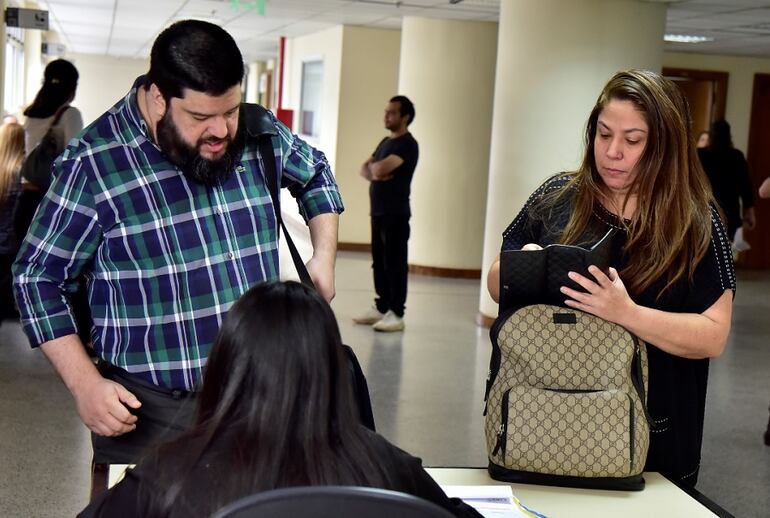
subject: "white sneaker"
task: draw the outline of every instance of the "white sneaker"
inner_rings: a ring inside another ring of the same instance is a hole
[[[381,319],[372,326],[375,331],[384,332],[394,332],[403,331],[405,327],[404,319],[396,315],[393,311],[389,310]]]
[[[367,325],[371,325],[376,323],[382,319],[386,314],[379,311],[376,307],[377,306],[373,306],[364,313],[352,319],[357,324]]]

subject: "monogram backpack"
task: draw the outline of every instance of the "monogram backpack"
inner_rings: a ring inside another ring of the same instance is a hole
[[[485,428],[490,476],[497,480],[571,487],[628,490],[641,490],[645,486],[642,475],[649,445],[650,423],[646,408],[647,380],[647,356],[645,343],[622,327],[587,313],[549,303],[537,303],[504,308],[490,331],[493,349],[486,389]],[[557,278],[567,272],[557,272],[555,267],[532,278],[551,277],[557,285]],[[520,252],[545,265],[552,261],[536,259],[534,252]],[[502,272],[500,284],[506,285],[506,272]],[[542,250],[545,255],[556,245]]]

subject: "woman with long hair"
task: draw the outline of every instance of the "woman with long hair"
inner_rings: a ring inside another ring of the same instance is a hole
[[[748,230],[753,230],[756,224],[753,189],[751,182],[748,164],[742,152],[733,146],[730,125],[726,120],[717,120],[712,125],[709,137],[709,144],[706,148],[697,150],[703,167],[710,182],[714,196],[725,217],[729,239],[733,239],[738,228],[743,226]]]
[[[354,400],[337,322],[327,302],[313,290],[293,281],[258,285],[244,294],[227,314],[209,358],[197,404],[196,425],[174,441],[161,446],[126,474],[125,479],[88,507],[81,516],[129,516],[178,517],[207,516],[232,501],[257,492],[293,486],[344,485],[367,486],[398,490],[430,500],[459,516],[481,516],[459,500],[450,500],[423,469],[419,461],[361,425]]]
[[[73,64],[63,59],[57,59],[49,63],[44,70],[43,84],[32,102],[23,112],[25,117],[24,126],[26,134],[26,152],[28,156],[41,141],[49,129],[53,129],[59,151],[63,151],[67,144],[83,127],[82,115],[77,108],[70,106],[75,97],[79,75],[77,70]],[[16,217],[15,229],[20,240],[25,237],[37,207],[44,197],[47,186],[42,186],[23,180],[22,185],[23,191]]]
[[[25,156],[24,131],[22,126],[14,122],[9,122],[0,125],[0,309],[0,322],[4,318],[16,316],[15,305],[13,300],[11,266],[18,250],[18,241],[13,225],[14,215],[16,211],[21,190],[19,173]]]
[[[614,227],[612,267],[607,275],[594,265],[589,268],[592,279],[572,272],[569,277],[585,289],[585,293],[562,286],[566,305],[621,325],[649,344],[649,406],[654,428],[645,470],[662,472],[683,485],[695,485],[699,468],[709,358],[721,355],[729,333],[735,280],[729,241],[696,153],[687,101],[674,83],[650,71],[632,70],[613,75],[602,91],[590,115],[585,132],[585,156],[579,169],[549,178],[534,194],[504,233],[502,250],[535,249],[555,243],[591,246]],[[500,277],[499,260],[494,263],[487,277],[491,297],[498,301]]]

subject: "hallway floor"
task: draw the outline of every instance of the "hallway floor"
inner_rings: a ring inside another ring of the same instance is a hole
[[[483,432],[482,400],[490,350],[488,331],[473,324],[479,301],[479,281],[410,276],[405,333],[379,334],[367,327],[353,325],[352,316],[371,305],[373,292],[369,257],[365,253],[342,252],[337,263],[337,296],[333,304],[345,342],[354,348],[368,377],[378,430],[397,445],[422,458],[426,466],[486,466]],[[40,352],[30,350],[17,322],[4,322],[0,328],[0,499],[1,517],[50,517],[73,516],[86,505],[89,487],[90,439],[80,422],[69,394]],[[697,489],[737,517],[767,517],[770,506],[770,449],[761,440],[767,423],[770,394],[770,272],[741,271],[730,340],[724,355],[711,363],[701,475]]]

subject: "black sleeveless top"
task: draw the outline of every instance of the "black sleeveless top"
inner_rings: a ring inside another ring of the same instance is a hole
[[[685,485],[694,486],[697,480],[702,440],[709,359],[693,360],[672,355],[650,344],[648,348],[649,366],[649,384],[648,407],[656,426],[651,432],[650,448],[645,470],[660,472]],[[726,231],[716,209],[711,206],[712,233],[711,244],[707,253],[697,266],[691,282],[686,276],[677,280],[662,296],[657,297],[667,280],[660,279],[642,293],[632,298],[636,304],[668,312],[687,313],[701,313],[713,305],[727,289],[735,290],[736,282],[730,244]],[[544,246],[557,242],[568,221],[573,198],[567,195],[557,206],[543,210],[544,195],[566,187],[568,178],[561,174],[549,179],[532,194],[524,207],[503,234],[502,250],[516,250],[531,242]],[[600,205],[595,211],[591,223],[581,239],[582,244],[591,245],[599,240],[612,227],[618,229],[613,238],[611,265],[621,272],[627,261],[624,248],[627,235],[617,217]]]

